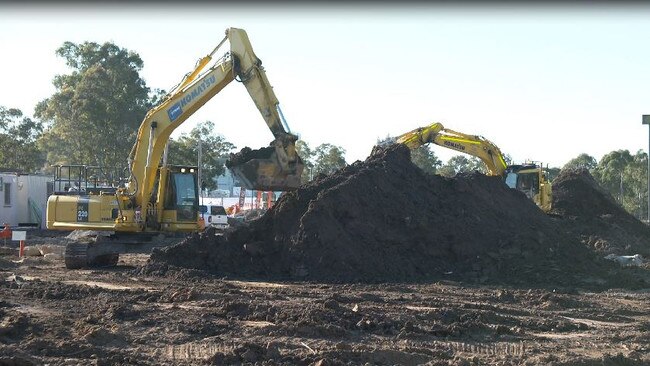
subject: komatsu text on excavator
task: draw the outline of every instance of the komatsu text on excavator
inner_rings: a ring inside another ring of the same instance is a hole
[[[58,166],[55,173],[54,192],[48,199],[47,212],[47,228],[57,230],[88,230],[109,232],[114,240],[87,243],[75,242],[66,247],[65,261],[68,268],[78,268],[93,264],[112,265],[117,263],[119,253],[129,251],[129,247],[140,238],[164,233],[189,232],[200,230],[202,226],[199,213],[197,166],[171,166],[167,164],[167,145],[172,132],[208,101],[234,80],[243,83],[274,137],[269,147],[258,150],[244,149],[226,164],[245,188],[259,190],[290,190],[299,187],[303,164],[295,149],[296,136],[291,133],[282,116],[278,101],[244,29],[228,28],[223,40],[206,56],[201,58],[193,70],[184,76],[181,82],[166,95],[162,102],[147,113],[139,128],[136,141],[128,158],[129,177],[121,185],[102,183],[102,179],[93,179],[97,167],[81,166]],[[228,41],[231,49],[207,68],[214,55]]]
[[[552,188],[550,182],[548,182],[541,166],[533,163],[520,165],[508,165],[498,147],[488,140],[480,136],[470,135],[447,129],[440,123],[434,123],[428,126],[419,128],[396,137],[392,142],[405,144],[412,150],[429,143],[432,143],[480,158],[488,169],[488,175],[502,177],[509,187],[522,191],[545,212],[549,212],[551,208]]]

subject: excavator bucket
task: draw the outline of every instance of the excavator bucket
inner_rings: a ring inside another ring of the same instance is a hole
[[[255,150],[246,147],[236,154],[232,154],[226,165],[239,180],[246,189],[265,191],[284,191],[297,189],[301,183],[301,177],[304,165],[300,157],[296,155],[296,161],[289,164],[290,169],[283,170],[275,146],[270,146]]]

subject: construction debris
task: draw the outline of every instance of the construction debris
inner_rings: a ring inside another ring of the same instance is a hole
[[[629,256],[618,256],[614,254],[610,254],[604,257],[607,259],[612,260],[618,263],[622,266],[626,267],[639,266],[643,266],[644,260],[642,256],[638,254],[633,255]]]

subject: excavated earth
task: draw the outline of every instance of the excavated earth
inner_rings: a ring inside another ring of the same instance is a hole
[[[302,280],[327,282],[370,283],[449,279],[516,284],[574,284],[581,282],[619,280],[610,276],[611,264],[604,261],[582,244],[575,237],[559,230],[556,222],[542,212],[520,192],[510,189],[497,177],[489,177],[479,173],[463,174],[450,178],[427,174],[411,163],[409,149],[399,144],[385,149],[377,148],[366,161],[355,163],[331,175],[321,177],[297,190],[286,194],[263,216],[249,225],[218,236],[210,230],[191,236],[178,245],[154,252],[148,265],[142,271],[146,273],[164,273],[170,266],[205,270],[214,274],[251,279]]]
[[[563,217],[562,224],[564,230],[578,236],[582,242],[594,251],[603,254],[629,255],[640,254],[650,259],[650,228],[622,208],[607,191],[601,188],[586,168],[576,170],[563,170],[553,182],[553,212]]]
[[[506,188],[499,179],[471,173],[451,178],[427,175],[411,164],[407,149],[376,150],[371,157],[288,193],[260,218],[221,234],[211,230],[172,241],[168,247],[148,253],[122,255],[117,267],[67,271],[61,261],[45,257],[16,258],[14,249],[4,249],[0,258],[0,365],[383,365],[650,365],[649,271],[647,267],[620,267],[603,255],[644,253],[645,227],[633,230],[634,223],[586,174],[565,171],[555,184],[554,215],[545,215],[521,193]],[[47,231],[28,232],[28,245],[61,249],[67,238]]]

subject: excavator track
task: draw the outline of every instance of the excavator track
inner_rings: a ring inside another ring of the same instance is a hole
[[[92,244],[79,242],[73,242],[67,244],[64,255],[65,264],[67,269],[77,269],[89,267],[111,267],[116,266],[119,260],[119,253],[104,253],[98,254],[97,251],[98,247]]]
[[[94,267],[112,267],[116,266],[119,260],[119,253],[110,253],[108,254],[100,255],[93,258],[89,261],[89,266]]]
[[[83,268],[87,266],[87,255],[89,243],[72,242],[67,244],[65,250],[64,255],[64,259],[66,268],[71,269],[76,269]]]

